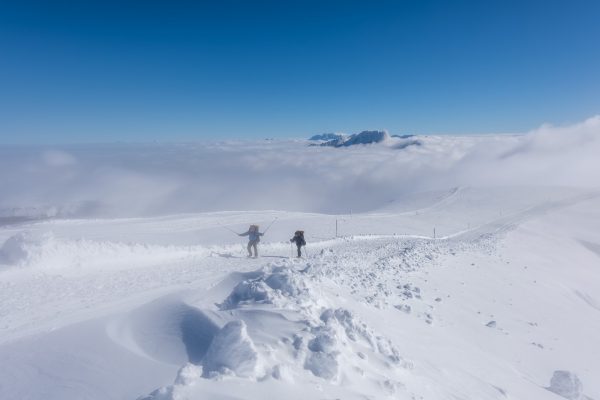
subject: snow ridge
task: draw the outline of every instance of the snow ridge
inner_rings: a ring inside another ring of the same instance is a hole
[[[377,333],[350,310],[340,307],[331,307],[332,301],[317,294],[315,287],[325,279],[313,264],[307,263],[300,270],[297,263],[287,260],[256,272],[256,276],[242,280],[233,287],[230,293],[217,307],[215,319],[225,321],[224,325],[214,337],[209,349],[196,368],[202,372],[195,374],[192,381],[177,376],[173,385],[159,389],[144,399],[176,399],[174,393],[192,393],[198,382],[247,379],[259,382],[274,380],[285,382],[304,381],[318,378],[332,385],[339,385],[357,375],[394,391],[402,386],[395,376],[397,369],[410,370],[413,364],[405,360],[391,340]],[[189,371],[192,367],[183,366],[181,371]],[[268,326],[273,332],[262,331]],[[300,365],[304,371],[298,369]]]

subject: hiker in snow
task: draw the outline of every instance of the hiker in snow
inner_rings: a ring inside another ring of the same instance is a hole
[[[260,241],[260,236],[264,236],[264,233],[260,233],[258,225],[250,225],[249,230],[246,232],[237,235],[242,236],[249,236],[249,241],[247,247],[248,253],[248,257],[252,257],[251,248],[254,248],[254,255],[255,259],[258,256],[257,251],[257,245]]]
[[[306,245],[306,242],[304,238],[304,231],[295,231],[294,237],[289,241],[291,242],[295,242],[297,247],[297,257],[301,257],[301,247]]]

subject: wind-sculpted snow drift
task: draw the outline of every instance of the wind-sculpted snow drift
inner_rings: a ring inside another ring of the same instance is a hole
[[[197,385],[214,385],[223,379],[249,379],[256,382],[271,380],[284,383],[303,382],[314,376],[337,385],[354,376],[366,381],[377,382],[391,394],[402,385],[390,378],[398,369],[410,371],[411,363],[403,359],[391,341],[373,330],[347,309],[329,307],[327,298],[317,295],[313,288],[322,278],[310,266],[298,271],[294,264],[285,262],[280,265],[267,268],[252,274],[252,278],[240,281],[222,303],[216,305],[219,311],[208,311],[214,320],[220,321],[224,326],[212,337],[210,346],[203,357],[194,365],[183,365],[172,386],[160,388],[144,399],[171,399],[191,397]],[[197,340],[206,341],[199,336]]]
[[[416,136],[387,138],[382,142],[339,147],[307,146],[307,141],[284,141],[167,145],[120,145],[0,149],[0,183],[5,190],[0,201],[0,397],[10,399],[150,399],[154,400],[243,399],[476,399],[599,400],[600,261],[600,169],[598,164],[600,116],[580,124],[563,128],[543,127],[526,135],[473,137]],[[252,224],[270,228],[259,244],[259,258],[246,258],[246,239],[237,236]],[[309,242],[298,260],[289,238],[300,228]]]
[[[140,265],[155,263],[160,260],[170,260],[210,254],[214,249],[196,246],[165,246],[80,239],[75,240],[57,237],[50,232],[44,233],[22,232],[8,238],[0,247],[0,268],[28,268],[48,272],[52,270],[59,271],[64,270],[68,271],[77,268],[84,268],[91,272],[98,269],[117,269],[132,263]],[[101,261],[95,262],[97,256],[101,256]]]
[[[585,188],[503,187],[495,188],[455,188],[401,198],[372,213],[337,216],[291,212],[221,212],[134,219],[52,220],[0,228],[0,332],[0,385],[3,397],[58,399],[258,399],[267,397],[297,399],[444,399],[448,398],[507,399],[600,398],[597,376],[598,293],[599,191]],[[255,221],[265,226],[278,218],[260,244],[261,259],[246,259],[245,241],[223,227],[239,232]],[[304,259],[291,258],[289,235],[299,227],[304,228],[308,243]]]

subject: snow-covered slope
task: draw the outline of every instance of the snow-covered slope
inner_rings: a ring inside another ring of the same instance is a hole
[[[557,391],[570,398],[599,398],[600,348],[595,337],[600,329],[600,269],[599,192],[586,189],[505,187],[501,188],[463,188],[414,195],[373,213],[340,216],[270,211],[206,213],[152,218],[97,220],[55,220],[1,228],[0,315],[0,384],[4,399],[205,399],[313,398],[484,399],[560,399]],[[275,220],[259,247],[262,258],[246,259],[243,240],[227,230],[242,231],[250,223],[259,223],[263,229]],[[306,230],[308,243],[304,260],[292,258],[288,237],[297,228]]]
[[[306,145],[307,141],[281,141],[43,147],[0,147],[0,398],[9,400],[120,399],[428,399],[600,400],[600,228],[600,116],[569,127],[544,127],[524,135],[386,137],[381,143],[340,149]],[[246,258],[246,238],[237,236],[256,223],[264,233],[257,258]],[[304,258],[298,259],[288,239],[297,230],[305,230]]]

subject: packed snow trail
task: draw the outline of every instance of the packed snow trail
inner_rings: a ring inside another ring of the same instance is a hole
[[[206,392],[215,398],[255,398],[268,393],[287,393],[286,398],[369,398],[476,398],[480,399],[521,398],[552,399],[555,395],[543,386],[560,362],[579,370],[591,382],[598,369],[594,354],[584,355],[587,344],[593,339],[594,329],[581,330],[580,348],[573,353],[573,342],[556,343],[557,338],[573,336],[552,315],[541,312],[548,301],[538,301],[538,293],[550,294],[545,287],[537,288],[535,282],[522,282],[523,267],[507,270],[511,254],[497,254],[495,229],[474,242],[417,240],[393,241],[389,238],[347,239],[341,249],[325,250],[302,266],[280,266],[246,276],[216,308],[229,312],[228,317],[239,322],[239,328],[260,325],[259,331],[244,330],[252,342],[252,373],[239,373],[227,366],[239,364],[226,359],[218,370],[210,360],[207,370],[202,362],[183,367],[174,383],[152,393],[148,399],[199,398]],[[282,315],[285,327],[280,332],[274,322],[260,323],[261,318],[274,314]],[[556,307],[561,320],[577,320],[581,316],[567,316],[563,307]],[[277,333],[277,340],[263,338],[267,326],[270,334]],[[255,393],[249,394],[248,379],[256,383]],[[320,389],[312,394],[303,388],[316,386]],[[319,288],[318,296],[311,295],[310,288]],[[302,375],[299,365],[312,374]],[[299,321],[307,324],[303,326],[289,327]],[[600,328],[600,321],[597,317],[592,324]]]
[[[500,201],[503,209],[474,208],[472,199],[485,197],[486,191],[463,189],[442,206],[425,213],[384,218],[376,214],[349,216],[344,238],[332,238],[332,216],[291,213],[223,213],[150,219],[99,221],[53,221],[3,228],[2,256],[11,263],[0,274],[0,358],[0,386],[7,399],[123,398],[180,399],[249,399],[270,396],[290,398],[397,398],[558,399],[550,381],[555,371],[574,371],[583,384],[582,394],[598,399],[599,348],[593,336],[600,328],[598,305],[598,254],[592,250],[600,243],[600,236],[594,223],[600,209],[596,194],[551,190],[524,198],[511,192],[512,201]],[[278,215],[269,237],[286,239],[298,227],[328,240],[309,241],[310,257],[290,260],[288,242],[261,243],[259,259],[245,259],[243,243],[218,224],[244,229],[252,221],[265,226]],[[430,230],[432,218],[447,234],[435,241],[423,233]],[[395,233],[402,222],[417,229],[403,236]],[[464,219],[474,220],[472,229],[465,229]]]

